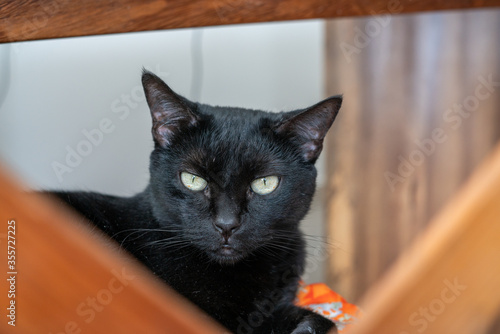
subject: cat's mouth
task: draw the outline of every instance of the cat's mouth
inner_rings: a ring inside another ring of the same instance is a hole
[[[244,256],[242,253],[230,245],[228,244],[224,244],[214,251],[212,251],[210,255],[213,256],[211,257],[222,265],[233,265],[240,261]]]

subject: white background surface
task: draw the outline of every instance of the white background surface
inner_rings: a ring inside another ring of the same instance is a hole
[[[322,21],[302,21],[298,22],[244,25],[198,29],[189,29],[28,42],[0,45],[0,159],[18,174],[29,187],[40,189],[84,189],[120,195],[131,195],[142,190],[148,182],[149,155],[153,145],[150,131],[151,121],[147,106],[141,94],[140,75],[143,66],[158,74],[179,94],[210,104],[256,108],[274,111],[301,108],[314,104],[323,98],[324,37]],[[83,132],[97,128],[104,118],[112,123],[112,131],[104,136],[98,144],[90,146],[91,152],[67,172],[58,177],[53,168],[54,161],[65,165],[68,149],[77,151],[81,142],[87,140]],[[201,35],[202,72],[193,73],[193,47]],[[322,230],[321,205],[307,224],[312,229],[311,234],[320,234]],[[201,92],[199,97],[190,96],[195,84],[200,84]],[[321,159],[317,165],[322,172]],[[198,82],[191,81],[194,74]],[[324,181],[321,171],[320,183]]]

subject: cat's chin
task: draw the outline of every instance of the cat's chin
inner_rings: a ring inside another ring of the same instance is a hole
[[[211,259],[221,265],[234,265],[243,259],[245,256],[240,252],[231,247],[223,246],[222,247],[210,252],[208,254]]]

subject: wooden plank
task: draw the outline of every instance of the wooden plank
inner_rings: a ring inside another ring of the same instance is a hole
[[[473,8],[500,6],[500,0],[443,0],[439,1],[429,0],[418,1],[406,0],[375,1],[367,0],[352,1],[348,0],[331,1],[327,0],[271,0],[267,1],[259,0],[124,0],[89,0],[85,1],[67,0],[5,0],[0,2],[0,42],[8,42],[92,35],[204,26],[228,24],[261,22],[351,16],[370,15],[377,13],[406,13],[422,11]]]
[[[69,212],[61,212],[61,208],[44,198],[22,192],[18,186],[12,182],[4,172],[0,171],[0,234],[2,279],[0,285],[0,299],[2,307],[0,326],[1,333],[141,333],[222,333],[221,329],[193,306],[158,281],[148,272],[95,231],[88,226],[77,222],[78,218]],[[8,225],[15,226],[15,235],[11,235],[11,241],[15,240],[15,263],[12,268],[6,267]],[[7,309],[12,301],[15,303],[15,327],[8,324],[11,311]],[[4,277],[14,278],[10,283]],[[15,295],[8,296],[11,289]]]
[[[365,297],[364,307],[366,315],[359,325],[350,334],[382,333],[389,334],[405,334],[417,332],[434,333],[484,333],[488,328],[500,309],[500,290],[497,285],[500,280],[500,268],[498,261],[500,253],[500,146],[498,144],[493,155],[478,168],[462,190],[436,218],[426,232],[389,272]]]

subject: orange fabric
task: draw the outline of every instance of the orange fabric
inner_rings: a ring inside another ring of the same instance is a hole
[[[349,303],[323,283],[314,283],[316,284],[305,285],[301,286],[298,292],[296,300],[296,305],[310,310],[326,317],[333,321],[337,326],[340,333],[346,332],[350,325],[357,322],[363,312],[355,305]]]

